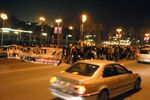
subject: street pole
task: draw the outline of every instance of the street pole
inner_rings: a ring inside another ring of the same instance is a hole
[[[60,47],[60,39],[59,26],[59,21],[57,24],[57,47]]]
[[[31,32],[30,34],[30,44],[31,42]]]
[[[98,40],[98,44],[102,43],[101,42],[101,25],[99,25],[98,29],[99,27],[98,31],[99,29],[98,36],[98,38],[97,36]]]
[[[21,35],[21,31],[19,34],[20,38],[20,42],[21,42],[22,36]]]
[[[84,29],[83,23],[82,21],[81,27],[81,31],[80,40],[83,41],[83,34],[84,30],[83,27]]]
[[[66,45],[68,45],[68,36],[66,34]]]
[[[61,41],[62,39],[60,31],[62,30],[59,31],[59,26],[62,21],[62,19],[56,19],[55,21],[57,24],[57,47],[61,47]]]
[[[84,14],[83,13],[82,18],[81,31],[80,39],[81,45],[84,40],[84,25],[83,25],[87,19],[87,16]]]
[[[118,34],[118,45],[120,45],[120,41],[122,29],[121,28],[117,28],[116,30]]]
[[[1,23],[3,24],[2,26],[4,29],[4,20],[8,19],[7,15],[4,13],[3,12],[0,16],[1,17],[3,22]],[[1,36],[1,46],[3,46],[3,31],[2,29]]]
[[[42,36],[43,28],[43,24],[42,22],[41,28],[40,39],[40,43],[42,46],[42,38],[43,40]]]
[[[39,19],[41,22],[41,27],[40,40],[40,45],[42,45],[42,40],[43,38],[42,33],[44,30],[43,26],[44,27],[43,23],[44,25],[45,19],[44,17],[40,17]]]
[[[1,46],[3,46],[3,31],[2,29],[1,36]],[[2,26],[4,29],[4,20],[2,20],[3,25]]]
[[[118,32],[118,43],[120,46],[120,32]]]

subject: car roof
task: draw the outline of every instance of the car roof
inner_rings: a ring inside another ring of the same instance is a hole
[[[120,64],[118,63],[113,61],[103,60],[82,60],[78,62],[84,63],[91,64],[99,66],[104,66],[110,64]]]

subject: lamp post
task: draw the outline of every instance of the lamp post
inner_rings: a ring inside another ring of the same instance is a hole
[[[4,21],[8,19],[7,15],[4,13],[3,12],[0,16],[2,18],[3,22],[2,26],[4,29]],[[3,30],[1,33],[1,46],[3,46]]]
[[[118,44],[120,45],[120,38],[122,37],[122,33],[121,35],[122,29],[121,28],[117,28],[116,30],[117,32],[117,36],[116,36],[118,40]]]
[[[83,32],[84,34],[84,24],[87,20],[87,16],[84,14],[83,13],[82,18],[81,31],[80,37],[80,41],[83,41],[84,40],[84,36],[83,38],[84,35]]]
[[[44,30],[43,27],[43,21],[44,23],[46,19],[43,17],[39,17],[39,19],[41,23],[41,27],[40,40],[40,44],[42,44],[42,40],[43,38],[42,39],[43,35],[42,34]]]
[[[61,35],[59,27],[61,22],[62,22],[62,19],[56,19],[55,21],[57,24],[57,47],[61,47]]]

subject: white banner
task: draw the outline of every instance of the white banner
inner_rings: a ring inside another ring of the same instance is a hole
[[[24,47],[16,45],[13,45],[9,47],[7,51],[8,57],[9,58],[11,58],[23,60],[29,62],[36,63],[47,64],[58,65],[61,61],[62,53],[62,49],[57,48],[43,47]]]

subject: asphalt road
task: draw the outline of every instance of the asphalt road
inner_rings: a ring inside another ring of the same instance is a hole
[[[43,64],[36,64],[28,63],[23,61],[8,59],[0,59],[0,100],[63,100],[52,96],[48,89],[49,84],[49,80],[53,73],[55,73],[61,70],[64,70],[68,65],[64,63],[58,66],[47,65]],[[149,100],[150,96],[150,64],[142,64],[136,63],[136,61],[135,60],[129,61],[124,60],[124,61],[119,62],[125,65],[130,69],[141,74],[142,78],[142,88],[140,91],[136,92],[131,91],[118,97],[114,98],[114,100]]]

